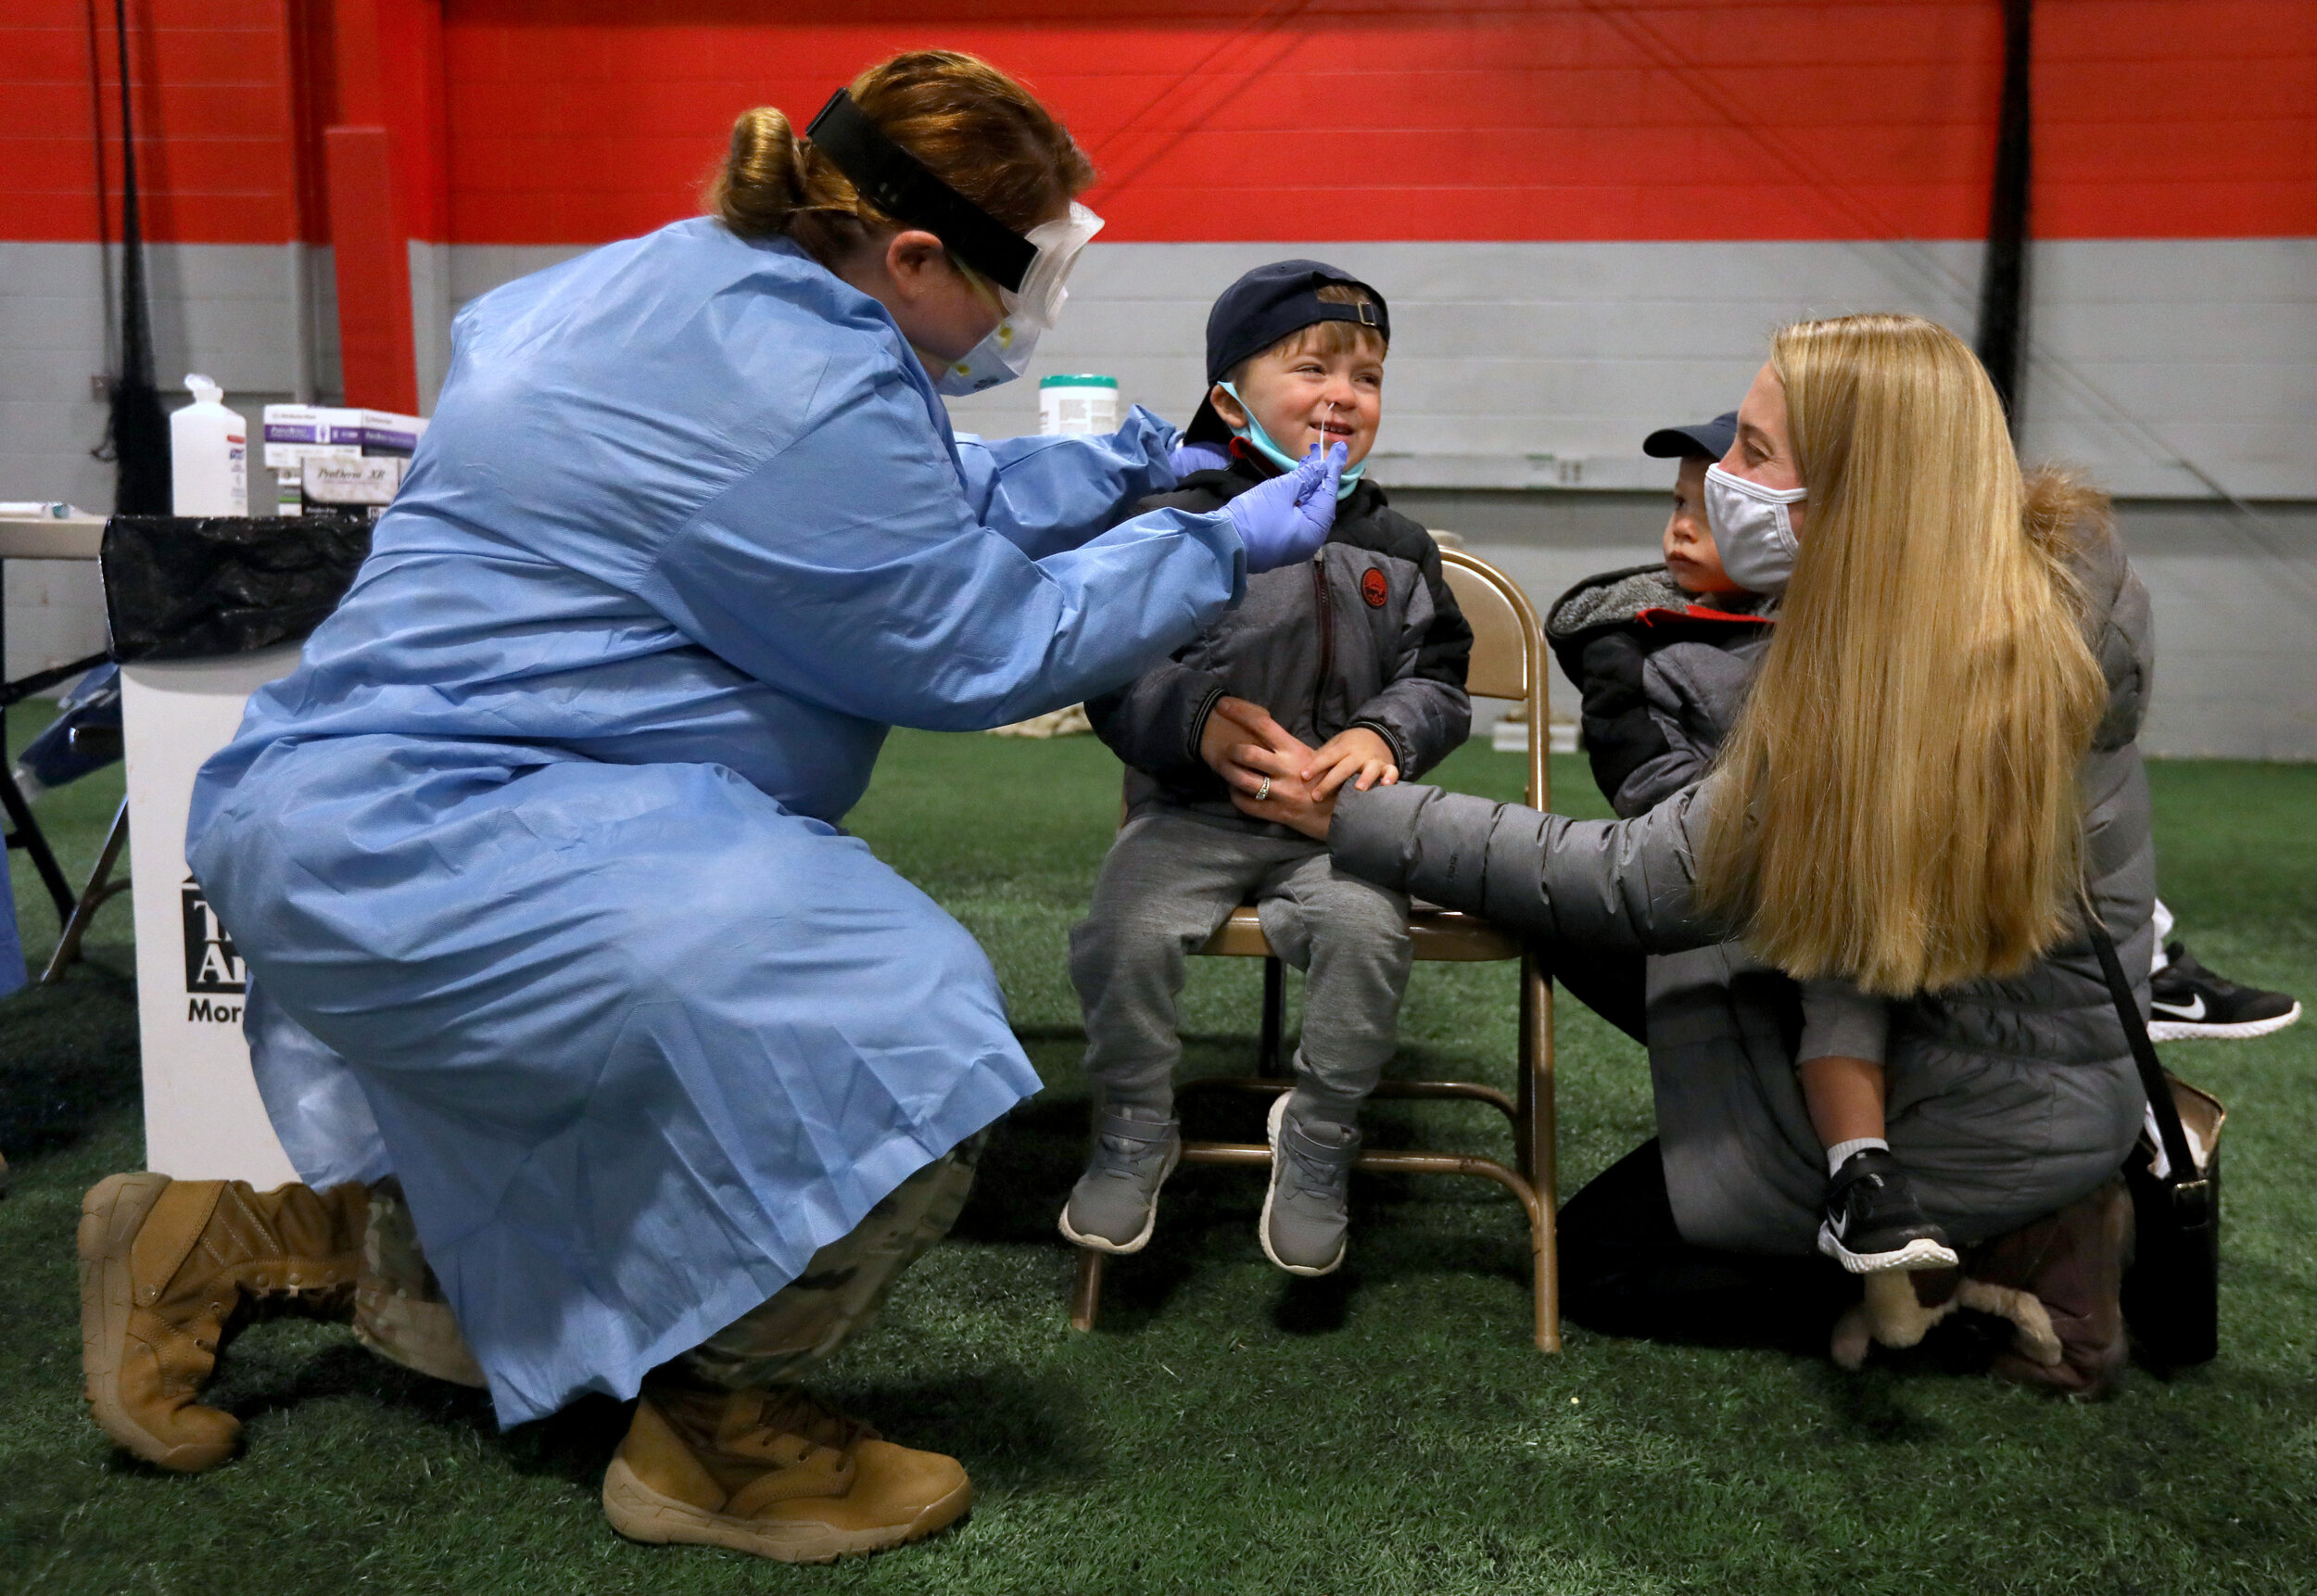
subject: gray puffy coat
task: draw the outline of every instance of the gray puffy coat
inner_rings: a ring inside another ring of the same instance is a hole
[[[1580,694],[1582,743],[1601,789],[1619,817],[1633,817],[1700,779],[1729,731],[1769,640],[1773,619],[1766,601],[1751,593],[1700,597],[1684,592],[1660,564],[1623,568],[1581,581],[1555,602],[1545,623],[1546,639]]]
[[[1697,1246],[1795,1255],[1813,1249],[1827,1176],[1793,1069],[1801,1020],[1793,982],[1728,942],[1692,906],[1692,859],[1716,789],[1710,777],[1633,820],[1585,822],[1409,784],[1339,798],[1330,846],[1346,868],[1433,902],[1482,913],[1533,938],[1549,963],[1555,944],[1674,956],[1651,960],[1648,1024],[1652,1083],[1670,1197],[1682,1235]],[[1886,1064],[1887,1134],[1930,1217],[1964,1243],[2005,1233],[2082,1197],[2115,1172],[2136,1138],[2146,1101],[2088,940],[2076,937],[2014,980],[1981,982],[1891,1004]],[[2111,534],[2085,535],[2078,555],[2086,636],[2107,677],[2110,703],[2082,769],[2088,883],[2146,1011],[2154,871],[2148,794],[2135,740],[2152,679],[2152,640],[2146,596]]]

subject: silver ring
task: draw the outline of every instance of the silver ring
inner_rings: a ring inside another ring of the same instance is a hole
[[[1271,792],[1272,779],[1267,774],[1262,779],[1254,795],[1255,801],[1260,802],[1267,800]]]

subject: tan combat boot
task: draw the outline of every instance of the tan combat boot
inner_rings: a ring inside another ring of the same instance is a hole
[[[848,1554],[883,1550],[931,1535],[961,1516],[971,1504],[972,1489],[964,1468],[953,1458],[887,1443],[867,1425],[845,1417],[793,1387],[728,1392],[655,1386],[647,1387],[628,1432],[606,1473],[602,1496],[607,1518],[620,1533],[639,1541],[720,1546],[791,1563],[825,1563]]]
[[[190,1473],[210,1468],[232,1455],[241,1426],[232,1415],[192,1400],[211,1373],[221,1343],[257,1310],[285,1310],[324,1318],[350,1318],[366,1214],[364,1188],[349,1184],[319,1193],[298,1184],[258,1194],[245,1182],[176,1181],[156,1172],[112,1175],[86,1195],[78,1233],[85,1391],[94,1420],[120,1446],[157,1466]]]

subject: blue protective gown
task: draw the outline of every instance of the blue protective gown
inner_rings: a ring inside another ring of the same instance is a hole
[[[1105,438],[954,439],[939,399],[887,312],[785,242],[748,242],[696,219],[511,284],[467,307],[433,424],[352,591],[198,778],[187,857],[254,972],[247,1024],[259,1084],[286,1150],[310,1184],[399,1175],[418,1230],[507,1424],[547,1414],[586,1390],[632,1395],[643,1372],[701,1341],[775,1292],[905,1177],[1037,1089],[985,957],[961,927],[835,824],[862,794],[889,724],[969,730],[1031,716],[1116,686],[1192,638],[1243,591],[1244,553],[1226,516],[1161,511],[1101,532],[1140,496],[1170,486],[1171,430],[1144,412]]]

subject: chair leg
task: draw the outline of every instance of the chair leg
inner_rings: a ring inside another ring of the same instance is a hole
[[[1274,956],[1268,956],[1263,962],[1263,988],[1261,1026],[1258,1074],[1266,1077],[1279,1077],[1286,1073],[1282,1062],[1285,993],[1283,961]]]
[[[1532,1218],[1533,1282],[1536,1331],[1535,1343],[1541,1351],[1558,1354],[1563,1349],[1560,1323],[1557,1260],[1557,1218],[1550,1199],[1540,1193]]]
[[[1535,1032],[1533,1021],[1534,986],[1531,959],[1524,956],[1520,969],[1516,1044],[1515,1123],[1515,1167],[1518,1173],[1534,1186],[1537,1178],[1536,1140],[1537,1108],[1533,1045]]]
[[[1538,1191],[1551,1212],[1557,1204],[1557,1145],[1556,1079],[1553,1043],[1553,990],[1549,980],[1541,978],[1525,983],[1521,1044],[1523,1082],[1530,1098],[1530,1111],[1524,1119],[1530,1143],[1522,1149],[1526,1167],[1523,1172]]]
[[[108,884],[111,874],[128,837],[128,804],[125,797],[117,812],[90,879],[66,922],[57,946],[38,982],[45,986],[60,980],[66,968],[78,959],[83,937],[100,906],[129,883]]]
[[[1077,1249],[1076,1277],[1070,1311],[1070,1324],[1074,1331],[1088,1332],[1094,1328],[1099,1310],[1105,1255],[1096,1249],[1082,1248]]]
[[[1557,1145],[1551,985],[1525,957],[1521,976],[1518,1053],[1517,1158],[1521,1173],[1536,1194],[1532,1230],[1537,1346],[1553,1353],[1561,1349],[1557,1257]]]

